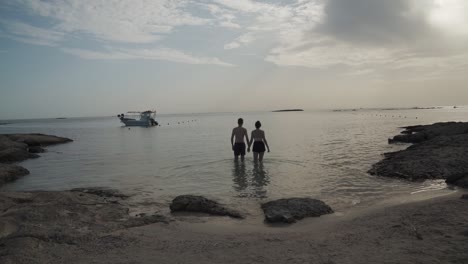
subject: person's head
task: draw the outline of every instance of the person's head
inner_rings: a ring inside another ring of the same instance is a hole
[[[256,121],[255,124],[255,126],[258,130],[261,126],[261,122],[260,121]]]
[[[241,126],[243,125],[243,120],[244,119],[240,118],[238,120],[238,125]]]

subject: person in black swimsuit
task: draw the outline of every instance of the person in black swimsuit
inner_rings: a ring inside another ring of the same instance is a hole
[[[244,161],[245,151],[246,145],[244,142],[244,137],[246,138],[246,142],[249,143],[249,139],[247,134],[247,130],[243,127],[242,128],[243,123],[243,119],[239,117],[238,122],[238,127],[233,128],[231,138],[231,143],[234,154],[235,161],[238,161],[239,154],[241,157],[241,161]]]
[[[250,141],[248,145],[248,151],[250,151],[250,148],[253,142],[253,150],[252,148],[253,153],[254,161],[262,161],[265,151],[265,145],[269,153],[270,151],[265,135],[264,131],[260,129],[261,125],[260,121],[257,121],[255,124],[256,129],[251,132],[251,137]]]

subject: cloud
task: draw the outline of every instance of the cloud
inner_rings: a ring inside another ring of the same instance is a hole
[[[468,53],[468,12],[468,5],[462,0],[439,1],[425,0],[405,0],[386,1],[364,0],[326,0],[321,7],[319,1],[301,1],[291,6],[290,13],[294,15],[275,29],[269,29],[276,37],[276,43],[264,60],[280,66],[298,66],[319,69],[329,69],[338,67],[350,73],[369,74],[396,72],[401,75],[413,76],[417,75],[421,78],[431,78],[435,76],[460,74],[459,68],[466,69],[465,59]],[[302,17],[300,11],[313,2],[315,9]],[[257,24],[249,27],[254,30],[266,29],[262,25],[261,20],[257,18]],[[278,17],[279,22],[285,17]]]
[[[46,29],[30,25],[22,22],[16,21],[10,21],[0,20],[0,24],[6,29],[9,34],[4,35],[14,40],[26,43],[38,45],[51,46],[57,46],[59,42],[63,40],[64,34],[60,32],[53,30]]]
[[[206,57],[200,57],[196,56],[176,50],[167,48],[149,49],[120,49],[110,48],[108,51],[104,52],[71,48],[63,48],[62,51],[66,53],[74,55],[84,59],[95,60],[121,60],[134,59],[157,60],[169,61],[190,64],[197,64],[227,66],[233,66],[233,65],[222,61],[218,58]]]
[[[250,32],[242,35],[237,38],[232,42],[229,43],[224,46],[224,49],[228,50],[231,49],[235,49],[248,44],[255,40],[255,39],[252,33]]]
[[[178,1],[168,0],[142,0],[138,1],[126,0],[58,0],[43,1],[39,0],[10,0],[7,8],[15,8],[36,21],[46,22],[47,28],[36,27],[23,22],[2,20],[5,30],[5,35],[14,40],[36,45],[59,46],[61,51],[87,59],[142,59],[170,61],[191,64],[206,64],[228,66],[233,66],[214,57],[206,56],[195,56],[188,52],[165,47],[157,42],[171,35],[179,27],[213,26],[236,29],[241,27],[234,22],[235,18],[233,12],[215,5],[207,5],[213,17],[202,17],[194,14],[203,6],[196,1],[182,0]],[[95,50],[84,49],[79,46],[82,41],[97,44]],[[102,52],[94,51],[105,49],[108,45],[116,48]],[[66,47],[73,44],[74,48]]]
[[[323,22],[318,29],[321,33],[349,42],[353,42],[364,44],[392,45],[394,43],[416,41],[424,37],[431,32],[431,27],[427,24],[424,9],[413,0],[398,0],[386,1],[364,0],[328,0],[324,9],[325,16]],[[425,0],[418,0],[419,3],[428,2]]]
[[[161,36],[172,31],[174,27],[181,26],[191,26],[207,24],[210,20],[194,16],[183,10],[188,6],[189,1],[152,0],[130,1],[104,0],[69,0],[65,1],[53,0],[49,1],[33,0],[23,0],[24,6],[33,14],[55,21],[55,29],[69,33],[81,33],[90,35],[100,40],[107,41],[127,43],[150,43],[159,40]]]
[[[122,0],[9,0],[36,19],[40,18],[46,21],[47,28],[36,27],[23,22],[3,23],[6,35],[19,41],[41,45],[60,46],[63,51],[88,59],[150,59],[167,60],[193,64],[230,65],[215,57],[209,55],[199,56],[191,55],[196,53],[164,47],[163,43],[171,43],[171,35],[192,36],[191,29],[195,27],[206,29],[227,30],[236,34],[235,39],[216,39],[212,43],[226,43],[218,48],[234,52],[260,40],[262,45],[256,45],[259,54],[266,54],[264,61],[281,66],[298,66],[319,69],[329,69],[338,66],[361,75],[379,70],[424,69],[435,71],[450,67],[450,60],[457,66],[468,51],[468,3],[463,0],[284,0],[267,1],[247,0],[179,0],[142,0],[138,1]],[[115,47],[104,52],[83,49],[75,43],[72,49],[62,44],[71,39],[91,40],[99,44],[94,50],[106,50],[107,46]],[[222,38],[233,34],[218,34]],[[436,61],[444,61],[443,66],[438,65]],[[196,39],[204,39],[198,35]]]
[[[210,4],[202,3],[198,4],[203,8],[207,9],[216,19],[215,20],[218,25],[222,27],[235,29],[239,29],[242,27],[238,24],[233,21],[237,18],[234,14],[234,12],[222,7],[214,4]]]

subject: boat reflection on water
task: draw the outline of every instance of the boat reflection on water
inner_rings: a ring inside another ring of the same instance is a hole
[[[233,168],[232,172],[233,176],[233,189],[237,192],[239,197],[246,197],[267,198],[267,190],[264,189],[270,182],[268,172],[263,163],[259,162],[253,162],[253,169],[249,170],[246,167],[251,165],[244,162],[233,161]]]

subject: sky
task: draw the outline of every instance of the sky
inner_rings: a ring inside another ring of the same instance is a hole
[[[468,1],[460,0],[205,0],[0,0],[0,119],[93,116],[111,115],[132,110],[156,109],[160,113],[184,113],[266,111],[285,108],[315,109],[430,106],[441,105],[468,105]]]

